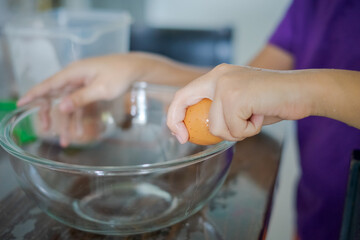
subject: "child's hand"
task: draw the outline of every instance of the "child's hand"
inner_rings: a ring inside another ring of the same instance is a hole
[[[235,66],[223,64],[216,67],[208,73],[200,77],[178,91],[169,109],[167,123],[169,128],[177,137],[181,143],[185,143],[188,139],[188,132],[183,122],[185,115],[186,108],[198,102],[205,97],[213,100],[209,115],[210,132],[214,135],[226,140],[233,141],[238,141],[259,133],[263,125],[274,123],[283,119],[298,119],[309,115],[310,103],[307,98],[303,98],[301,88],[298,81],[292,81],[296,75],[294,71],[275,71],[246,67]]]
[[[95,101],[113,99],[125,90],[137,76],[136,66],[133,55],[111,55],[102,57],[87,59],[75,62],[56,74],[33,88],[28,92],[18,101],[18,105],[21,106],[38,99],[47,98],[53,98],[62,97],[58,107],[62,112],[67,113],[73,112],[77,109]]]
[[[79,121],[72,123],[75,119],[76,111],[83,107],[100,100],[110,100],[114,99],[121,94],[135,81],[144,81],[153,83],[173,85],[183,85],[201,75],[205,70],[183,65],[161,56],[144,53],[129,53],[123,54],[111,55],[81,60],[72,64],[48,79],[32,88],[29,92],[18,101],[18,106],[22,106],[31,102],[37,101],[41,103],[39,115],[41,123],[41,128],[44,134],[51,127],[56,126],[52,130],[59,134],[61,146],[67,146],[72,135],[68,132],[72,126],[76,126]],[[62,120],[52,126],[50,114],[53,114],[50,106],[52,98],[60,98],[57,111]]]

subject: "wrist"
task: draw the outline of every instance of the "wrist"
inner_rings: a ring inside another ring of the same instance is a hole
[[[309,115],[316,116],[330,116],[332,111],[337,111],[333,108],[334,106],[331,101],[337,98],[338,92],[334,90],[336,90],[336,83],[332,76],[332,70],[322,69],[313,69],[309,70],[304,70],[304,76],[302,80],[306,94],[305,97],[307,99],[309,111]]]
[[[154,68],[153,59],[151,59],[147,53],[137,52],[131,52],[123,56],[124,65],[122,66],[127,66],[126,72],[127,70],[129,77],[131,81],[131,82],[140,81],[147,81],[146,77],[151,73],[151,69]]]
[[[283,78],[286,85],[285,91],[286,90],[288,95],[287,99],[289,99],[288,105],[288,109],[291,113],[291,119],[295,120],[304,118],[310,116],[318,115],[322,115],[322,107],[324,98],[323,79],[324,77],[322,72],[318,70],[293,70],[291,71],[286,71],[285,77]]]

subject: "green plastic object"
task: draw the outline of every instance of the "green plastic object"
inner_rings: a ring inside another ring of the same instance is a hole
[[[1,100],[0,103],[0,120],[2,120],[5,115],[6,117],[6,114],[16,109],[17,108],[16,103],[16,101],[10,100]]]
[[[37,138],[33,127],[32,120],[28,117],[27,117],[21,121],[14,129],[13,132],[14,136],[16,139],[18,144],[22,145],[25,144],[30,143],[37,140]],[[16,102],[15,100],[1,100],[0,103],[0,121],[9,113],[17,109]]]

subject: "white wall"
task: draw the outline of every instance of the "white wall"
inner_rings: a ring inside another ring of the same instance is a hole
[[[235,31],[235,53],[234,64],[246,64],[263,45],[266,41],[287,8],[290,0],[192,0],[145,0],[146,8],[146,22],[156,26],[173,27],[183,27],[192,28],[201,27],[208,28],[222,26],[233,26]]]
[[[247,63],[263,46],[281,19],[291,0],[179,0],[145,0],[145,22],[150,25],[162,27],[187,28],[208,28],[226,26],[233,26],[235,31],[234,36],[234,45],[235,51],[233,63],[243,65]],[[287,141],[284,149],[281,166],[279,172],[279,182],[276,191],[274,204],[268,233],[267,240],[273,240],[292,239],[294,231],[294,199],[295,188],[299,174],[297,143],[295,139],[295,131],[294,122],[288,122],[287,126],[288,128]]]

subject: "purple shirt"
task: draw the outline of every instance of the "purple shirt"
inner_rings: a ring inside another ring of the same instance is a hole
[[[328,240],[339,239],[349,171],[349,165],[352,151],[356,148],[360,148],[360,131],[343,123],[323,117],[309,117],[298,121],[298,138],[299,142],[302,173],[298,186],[297,199],[297,232],[302,240],[314,239],[319,240],[324,239]],[[295,60],[295,69],[320,68],[330,68],[354,70],[360,70],[360,0],[294,0],[287,13],[271,38],[269,42],[291,53]]]

